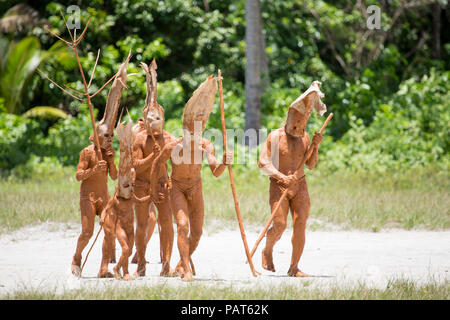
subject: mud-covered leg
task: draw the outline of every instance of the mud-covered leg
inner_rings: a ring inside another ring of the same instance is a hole
[[[299,270],[298,264],[302,255],[305,243],[305,237],[306,223],[309,215],[310,205],[310,199],[308,194],[307,189],[304,189],[294,198],[291,201],[291,209],[293,217],[293,233],[291,241],[292,243],[292,254],[290,267],[288,273],[289,276],[302,277],[308,276],[309,275]],[[306,185],[303,187],[306,188]]]
[[[98,275],[99,278],[110,278],[114,276],[108,269],[108,265],[110,261],[111,257],[110,258],[112,243],[114,240],[115,229],[116,223],[116,215],[106,214],[105,221],[103,225],[104,235],[103,243],[102,248],[102,257],[100,269]]]
[[[189,216],[190,224],[189,249],[190,260],[192,255],[198,246],[202,233],[203,224],[204,220],[204,202],[202,193],[201,184],[192,195],[192,200],[189,201],[190,213],[190,218]],[[195,276],[195,268],[191,267],[192,271]],[[194,265],[193,264],[192,260],[189,261]]]
[[[156,216],[155,207],[153,203],[150,203],[149,214],[148,222],[145,239],[147,246],[153,234],[157,219]],[[133,257],[131,263],[133,264],[137,264],[138,258],[137,252],[136,252]]]
[[[130,280],[132,279],[129,274],[128,267],[128,259],[131,254],[132,246],[130,247],[131,242],[128,238],[128,233],[124,229],[121,222],[117,223],[116,232],[117,238],[122,248],[122,252],[118,263],[114,268],[114,276],[118,279],[122,279],[122,275],[120,273],[120,267],[123,271],[123,280]]]
[[[289,210],[289,200],[285,199],[281,204],[277,212],[274,217],[272,227],[267,231],[266,242],[265,247],[262,252],[262,267],[269,271],[276,272],[275,267],[273,261],[273,248],[276,242],[280,239],[282,234],[286,228],[287,221],[287,217]],[[271,210],[274,210],[282,194],[279,188],[273,187],[271,184],[270,193],[270,204]]]
[[[179,251],[180,257],[180,262],[178,263],[176,271],[181,275],[183,281],[192,281],[193,279],[191,270],[189,264],[190,251],[189,246],[189,240],[188,236],[189,230],[189,210],[187,201],[183,193],[173,187],[171,195],[172,206],[177,225],[177,243]]]
[[[135,238],[135,243],[138,263],[137,270],[134,275],[137,276],[145,276],[146,269],[146,265],[145,254],[147,245],[146,238],[146,234],[148,226],[149,218],[149,208],[150,202],[149,201],[142,203],[136,203],[135,206],[136,222],[137,222]],[[146,196],[146,191],[138,187],[135,192],[136,196],[140,198]]]
[[[163,276],[174,276],[174,271],[170,269],[170,263],[173,245],[174,235],[171,205],[168,200],[167,200],[157,205],[158,211],[158,222],[161,228],[160,237],[160,245],[162,256],[162,267],[160,275]]]
[[[92,204],[89,200],[82,199],[80,200],[81,222],[82,230],[77,242],[76,250],[72,260],[71,271],[76,276],[81,276],[81,268],[82,252],[89,242],[89,241],[93,234],[95,221],[95,209]]]

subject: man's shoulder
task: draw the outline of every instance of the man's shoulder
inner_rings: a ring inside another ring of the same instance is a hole
[[[94,144],[91,144],[87,146],[82,150],[82,152],[89,153],[93,153],[95,151],[94,146]]]
[[[163,137],[166,143],[176,140],[175,136],[169,132],[164,130],[163,131]]]
[[[137,132],[134,138],[134,144],[141,144],[145,142],[147,138],[147,132],[145,130]]]
[[[286,133],[284,127],[280,127],[282,128],[279,128],[272,130],[269,134],[267,139],[271,138],[275,136],[281,136],[286,135]]]
[[[173,148],[178,144],[182,142],[183,138],[177,138],[173,137],[173,139],[172,139],[165,144],[166,148]]]

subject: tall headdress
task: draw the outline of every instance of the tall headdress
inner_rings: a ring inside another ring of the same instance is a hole
[[[191,98],[189,99],[184,108],[182,124],[184,129],[188,130],[190,133],[194,133],[195,126],[195,122],[201,123],[201,130],[203,131],[208,120],[213,107],[215,96],[218,89],[217,79],[211,75],[195,90]]]

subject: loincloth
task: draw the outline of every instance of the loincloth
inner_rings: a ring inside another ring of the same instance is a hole
[[[306,184],[305,175],[303,175],[303,176],[293,182],[292,183],[288,190],[286,197],[289,200],[293,199],[301,190],[306,188]],[[270,185],[271,195],[276,190],[280,192],[280,195],[284,193],[286,189],[286,188],[281,182],[281,181],[274,178],[270,177]]]
[[[193,194],[199,190],[200,189],[201,191],[201,185],[202,187],[201,181],[202,183],[201,178],[199,178],[193,181],[185,182],[179,180],[175,180],[172,176],[171,181],[172,188],[177,190],[184,194],[186,198],[190,201],[193,199]]]

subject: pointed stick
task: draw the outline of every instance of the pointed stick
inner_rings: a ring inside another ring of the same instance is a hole
[[[96,236],[93,243],[92,244],[87,254],[80,270],[80,278],[82,273],[82,272],[87,261],[89,255],[94,245],[95,244],[97,239],[103,228],[103,227],[101,224],[100,227]]]
[[[100,54],[100,50],[99,48],[97,56],[93,69],[91,73],[91,75],[88,85],[88,89],[91,85],[92,81],[94,77],[94,75],[96,68],[99,58]]]
[[[230,179],[230,183],[232,191],[235,206],[236,214],[238,219],[239,227],[245,251],[251,270],[252,274],[256,277],[260,273],[255,270],[249,250],[243,225],[242,220],[241,212],[240,211],[238,199],[234,183],[234,178],[232,170],[231,164],[227,164]],[[227,141],[226,129],[225,125],[224,104],[223,97],[222,78],[220,68],[218,72],[219,76],[219,83],[220,103],[221,117],[223,136],[224,146],[224,150],[226,154],[228,152]]]
[[[279,200],[263,230],[261,232],[251,252],[251,256],[252,258],[259,244],[264,237],[274,218],[274,217],[280,206],[286,197],[288,192],[288,188],[286,188]],[[307,160],[312,155],[313,148],[309,147],[306,152],[304,157],[294,174],[295,178],[298,179],[305,177],[298,177],[299,173]],[[333,117],[333,113],[330,113],[319,132],[321,134],[325,129],[328,123],[331,119]]]

